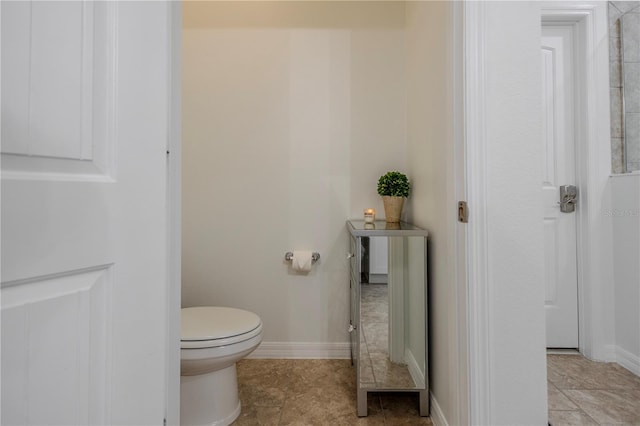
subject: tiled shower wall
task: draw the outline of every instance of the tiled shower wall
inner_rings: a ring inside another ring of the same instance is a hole
[[[640,1],[609,1],[610,66],[611,137],[612,151],[612,173],[622,173],[636,170],[640,170]]]

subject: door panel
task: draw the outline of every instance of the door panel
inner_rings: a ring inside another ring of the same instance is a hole
[[[3,62],[2,85],[3,91],[2,116],[2,130],[3,176],[30,179],[44,178],[48,180],[91,180],[110,181],[109,168],[113,159],[114,116],[115,100],[113,91],[115,75],[116,27],[115,8],[99,2],[7,2],[2,5],[2,58]]]
[[[169,4],[158,2],[51,2],[2,2],[2,231],[1,242],[2,264],[2,424],[92,425],[97,424],[162,424],[165,415],[166,361],[167,228],[166,152],[169,111]]]
[[[575,185],[575,171],[574,108],[575,96],[573,84],[573,26],[545,26],[542,30],[542,71],[543,77],[542,96],[544,104],[543,115],[543,162],[542,166],[544,205],[545,277],[545,298],[547,341],[547,347],[560,348],[578,348],[577,274],[576,239],[576,224],[575,213],[561,213],[559,203],[559,186],[564,185]]]
[[[106,424],[107,402],[105,392],[109,378],[105,354],[110,345],[108,341],[110,330],[107,314],[110,310],[108,292],[111,285],[109,267],[89,271],[84,271],[54,278],[34,280],[17,284],[2,290],[2,360],[3,386],[7,391],[3,393],[3,424]]]

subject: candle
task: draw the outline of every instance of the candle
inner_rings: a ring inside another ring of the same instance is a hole
[[[373,223],[375,220],[375,210],[371,208],[369,208],[364,210],[364,219],[365,223]]]

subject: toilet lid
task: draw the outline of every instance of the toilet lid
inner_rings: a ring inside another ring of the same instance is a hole
[[[181,341],[197,341],[223,339],[251,332],[261,325],[261,320],[257,315],[251,312],[239,309],[226,307],[197,307],[183,308],[181,311]]]

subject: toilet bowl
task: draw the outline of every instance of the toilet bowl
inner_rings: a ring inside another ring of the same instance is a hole
[[[180,418],[182,426],[208,425],[225,426],[230,424],[240,415],[241,405],[238,396],[236,369],[236,362],[248,355],[259,345],[262,339],[262,324],[260,318],[254,313],[239,309],[224,307],[192,307],[182,309],[181,336],[181,395]]]

